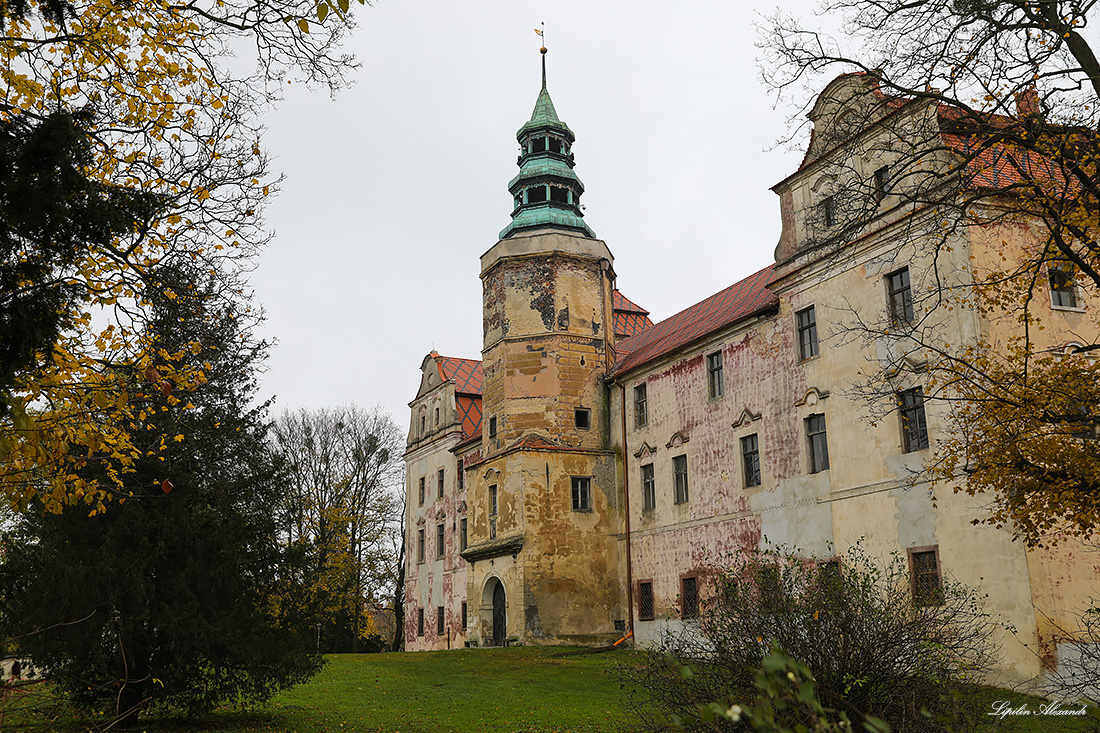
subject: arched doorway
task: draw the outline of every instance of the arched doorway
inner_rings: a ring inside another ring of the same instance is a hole
[[[482,602],[482,622],[483,644],[502,647],[507,636],[507,608],[506,593],[502,582],[496,577],[489,577],[483,589]]]

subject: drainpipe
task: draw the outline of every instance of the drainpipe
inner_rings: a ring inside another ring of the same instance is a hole
[[[633,595],[631,537],[630,526],[629,479],[627,438],[626,425],[625,396],[625,384],[619,383],[621,398],[621,420],[623,455],[624,503],[626,555],[627,589],[628,625],[629,636],[634,634],[634,618]]]

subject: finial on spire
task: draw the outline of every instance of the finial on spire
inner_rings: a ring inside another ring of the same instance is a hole
[[[543,29],[535,29],[535,32],[539,35],[542,40],[542,45],[540,49],[540,53],[542,56],[542,89],[546,90],[546,61],[545,61],[547,50],[545,43],[545,22],[539,22]]]

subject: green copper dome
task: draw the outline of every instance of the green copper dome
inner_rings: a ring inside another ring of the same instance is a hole
[[[585,187],[573,171],[574,163],[571,147],[576,137],[566,124],[559,119],[546,87],[545,54],[543,60],[543,84],[530,119],[517,131],[517,139],[520,145],[519,172],[508,185],[514,201],[511,223],[499,234],[501,239],[507,238],[518,231],[544,227],[565,228],[595,239],[595,233],[584,223],[580,200]]]

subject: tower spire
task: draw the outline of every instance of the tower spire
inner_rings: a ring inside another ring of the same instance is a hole
[[[575,138],[571,130],[558,117],[546,85],[546,48],[544,44],[540,49],[542,57],[542,86],[530,119],[518,130],[517,139],[520,145],[519,171],[509,184],[509,191],[513,198],[512,222],[499,234],[503,240],[517,231],[548,227],[573,231],[595,239],[595,234],[583,220],[583,208],[580,201],[584,186],[574,172],[574,159],[571,148]],[[535,29],[536,33],[544,39],[544,30]]]

